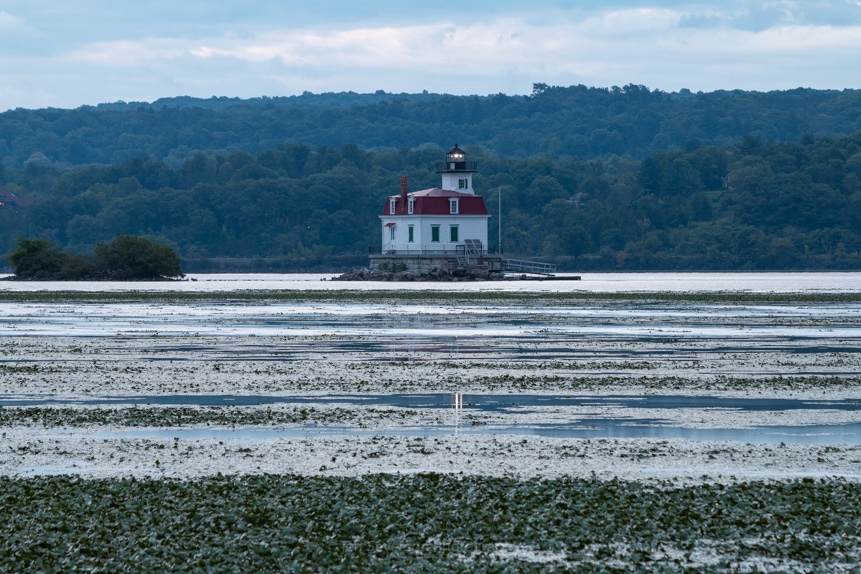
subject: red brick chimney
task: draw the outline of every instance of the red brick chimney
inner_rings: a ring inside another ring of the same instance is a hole
[[[408,190],[407,176],[403,176],[401,182],[400,195],[403,207],[406,206]]]

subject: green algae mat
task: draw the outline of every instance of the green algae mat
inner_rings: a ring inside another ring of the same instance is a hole
[[[370,475],[360,478],[280,476],[215,477],[188,481],[115,479],[87,480],[66,476],[0,480],[0,572],[40,571],[135,572],[246,572],[550,572],[568,570],[583,572],[618,572],[851,571],[861,558],[861,485],[835,480],[685,485],[573,479],[532,480],[423,474],[410,476]]]

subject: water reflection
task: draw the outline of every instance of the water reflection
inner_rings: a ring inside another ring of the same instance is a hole
[[[121,405],[196,406],[214,407],[275,404],[364,406],[440,410],[451,414],[423,424],[368,429],[349,426],[293,426],[277,429],[268,428],[210,429],[199,428],[114,430],[91,433],[73,430],[57,431],[57,435],[102,438],[162,438],[169,437],[249,441],[304,437],[381,435],[429,437],[456,434],[499,434],[588,439],[613,438],[679,438],[700,441],[732,441],[757,444],[785,443],[806,444],[861,444],[861,422],[803,425],[753,425],[746,428],[691,428],[675,421],[641,415],[648,409],[670,412],[680,409],[718,409],[737,412],[836,411],[861,412],[861,399],[815,400],[697,396],[608,395],[522,395],[468,394],[453,393],[362,395],[280,396],[206,395],[91,397],[77,400],[38,395],[0,395],[0,407],[45,407],[69,405],[116,407]],[[557,409],[555,422],[537,422],[522,415],[546,412],[546,407],[595,407],[589,412]],[[489,425],[475,416],[482,413],[495,415]]]
[[[522,304],[431,306],[415,303],[392,306],[370,302],[348,304],[291,302],[218,304],[203,302],[179,304],[151,303],[103,303],[81,304],[0,302],[0,336],[59,336],[186,337],[199,335],[224,336],[286,336],[308,338],[336,335],[333,345],[342,337],[379,337],[383,351],[411,345],[437,347],[443,338],[443,346],[458,345],[457,354],[486,352],[483,339],[490,337],[504,341],[513,337],[562,343],[568,349],[571,337],[634,338],[643,342],[666,343],[680,339],[715,339],[734,344],[753,338],[761,342],[765,338],[776,341],[802,337],[815,341],[839,337],[858,338],[857,318],[861,316],[861,304],[819,303],[815,305],[750,305],[671,303],[659,307],[643,303],[633,306],[592,303],[533,306]]]
[[[725,291],[777,292],[857,292],[861,281],[861,273],[855,272],[727,272],[593,273],[581,274],[581,281],[538,281],[466,282],[457,284],[457,289],[464,292],[485,291],[552,292],[582,291],[591,292],[644,292]],[[166,291],[219,292],[241,290],[348,290],[373,291],[391,289],[393,284],[380,282],[331,282],[332,274],[194,274],[195,281],[169,282],[112,282],[60,281],[56,282],[2,281],[0,287],[1,291],[115,291],[119,292],[138,291],[161,292]],[[399,290],[424,291],[429,290],[450,291],[453,285],[448,282],[404,282],[396,284]]]
[[[861,399],[855,398],[828,400],[672,395],[602,395],[568,394],[472,394],[456,393],[454,401],[459,401],[461,409],[474,412],[503,412],[509,409],[518,409],[522,413],[533,407],[587,406],[629,409],[722,409],[746,411],[838,410],[843,411],[861,411]],[[451,409],[453,404],[452,393],[392,393],[386,394],[259,395],[128,395],[88,396],[84,398],[61,398],[50,395],[0,395],[0,407],[58,406],[67,405],[112,406],[120,405],[233,406],[246,406],[287,403],[300,405],[331,404],[397,407],[413,409]]]

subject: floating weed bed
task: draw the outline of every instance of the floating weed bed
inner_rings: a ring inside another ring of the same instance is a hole
[[[146,571],[509,572],[546,572],[569,568],[584,572],[681,571],[727,572],[744,571],[848,572],[861,558],[861,485],[832,480],[675,487],[671,484],[571,479],[545,480],[423,474],[409,476],[369,475],[359,479],[293,476],[217,477],[188,481],[119,479],[87,480],[65,477],[22,479],[0,478],[0,571]]]
[[[303,424],[367,424],[372,421],[391,420],[403,420],[416,415],[415,411],[404,409],[384,409],[370,408],[359,412],[353,409],[338,408],[321,410],[313,407],[295,407],[291,409],[258,409],[215,406],[217,407],[97,408],[46,407],[0,407],[0,427],[27,426],[40,426],[46,428],[100,426],[135,427],[177,427],[206,425],[223,426],[269,426]]]
[[[501,302],[534,306],[610,302],[614,303],[657,304],[663,303],[738,304],[782,304],[817,303],[844,304],[861,303],[861,292],[845,293],[764,293],[725,291],[703,292],[630,292],[606,293],[577,291],[573,292],[536,292],[496,291],[468,292],[428,290],[400,290],[393,288],[371,291],[339,290],[245,290],[214,292],[195,292],[173,291],[158,292],[138,291],[97,292],[75,291],[0,291],[0,302],[83,303],[209,303],[239,304],[246,303],[320,302],[375,303],[390,305],[397,302],[431,304],[496,304]]]

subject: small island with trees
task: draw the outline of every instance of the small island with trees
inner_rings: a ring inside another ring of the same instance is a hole
[[[96,243],[93,255],[81,255],[67,251],[42,238],[17,238],[18,248],[6,256],[13,269],[14,276],[9,279],[30,280],[138,280],[150,281],[157,280],[175,280],[184,277],[178,254],[169,246],[154,243],[145,238],[126,234],[119,234],[109,241]]]

